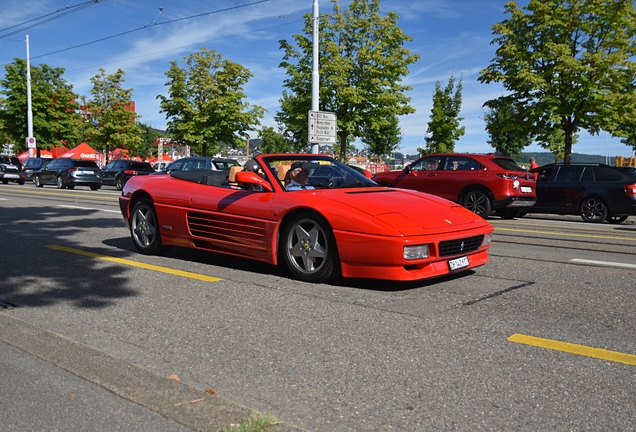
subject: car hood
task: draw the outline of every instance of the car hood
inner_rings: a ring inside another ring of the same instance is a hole
[[[414,235],[429,231],[443,232],[489,225],[483,218],[466,209],[460,205],[442,198],[421,192],[408,190],[384,188],[370,188],[366,189],[351,190],[325,194],[324,198],[335,201],[354,208],[378,219],[405,235]]]

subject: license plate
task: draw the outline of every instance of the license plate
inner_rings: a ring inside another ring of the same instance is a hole
[[[92,174],[90,175],[94,174],[94,171],[89,171],[83,170],[78,172],[81,174]]]
[[[451,271],[457,270],[469,266],[469,262],[468,257],[464,256],[466,257],[462,257],[448,261],[449,266]]]
[[[530,187],[526,187],[522,186],[520,189],[522,193],[530,193],[532,192],[532,188]]]
[[[4,178],[19,178],[19,175],[15,174],[6,174],[5,173]]]

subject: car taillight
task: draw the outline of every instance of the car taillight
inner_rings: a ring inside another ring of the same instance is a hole
[[[75,167],[71,167],[73,168],[70,168],[66,171],[69,173],[76,171],[77,171],[77,168]]]
[[[138,171],[134,170],[126,170],[125,169],[124,174],[129,175],[135,176],[138,175]]]
[[[628,196],[636,197],[636,184],[631,184],[629,185],[625,185],[624,188],[625,191]]]

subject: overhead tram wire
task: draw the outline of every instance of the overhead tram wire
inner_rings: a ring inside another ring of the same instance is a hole
[[[31,56],[31,59],[34,59],[43,57],[74,49],[121,36],[156,26],[173,23],[175,22],[192,19],[208,15],[224,12],[271,1],[272,0],[260,0],[254,2],[209,12],[199,14],[158,23],[152,23],[139,28],[127,31],[92,41],[81,44],[71,47],[36,56]]]
[[[100,65],[93,65],[69,70],[69,72],[94,68],[102,65],[109,64],[151,56],[162,53],[181,49],[193,45],[198,45],[202,43],[213,42],[229,38],[263,31],[304,21],[302,18],[298,20],[291,21],[281,24],[252,30],[245,32],[222,36],[204,41],[172,48],[164,50],[156,51],[132,57],[118,59],[114,61],[98,64]]]
[[[0,39],[13,35],[38,26],[63,17],[75,12],[79,11],[94,4],[100,3],[100,0],[90,0],[74,6],[69,6],[30,20],[0,30],[0,33],[19,27],[20,28],[12,32],[0,35]],[[25,27],[21,27],[27,24],[35,22],[36,21],[40,21]],[[50,16],[60,13],[62,10],[64,13],[53,17]],[[51,17],[45,20],[42,19]]]

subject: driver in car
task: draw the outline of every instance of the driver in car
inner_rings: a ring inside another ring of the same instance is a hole
[[[290,183],[286,186],[286,190],[291,191],[306,189],[314,189],[314,187],[310,185],[307,185],[309,175],[309,171],[303,168],[303,162],[297,161],[292,164],[290,168]]]

